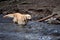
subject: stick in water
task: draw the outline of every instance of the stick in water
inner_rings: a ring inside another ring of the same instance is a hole
[[[52,14],[46,17],[38,20],[36,20],[40,22],[48,19],[52,17],[58,15],[56,14]]]

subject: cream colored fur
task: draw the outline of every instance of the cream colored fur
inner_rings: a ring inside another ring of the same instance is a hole
[[[14,24],[16,22],[19,24],[26,24],[27,19],[31,19],[31,15],[27,14],[15,13],[13,14],[8,14],[2,17],[4,17],[4,18],[8,17],[12,17],[13,19]]]

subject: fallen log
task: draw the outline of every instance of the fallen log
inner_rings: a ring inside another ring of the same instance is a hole
[[[37,21],[41,22],[50,18],[57,15],[58,14],[52,14],[48,16],[38,20]]]

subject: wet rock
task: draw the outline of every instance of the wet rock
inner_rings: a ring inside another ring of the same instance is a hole
[[[50,24],[60,24],[60,22],[58,18],[50,17],[52,18],[50,18],[44,21],[47,23]]]

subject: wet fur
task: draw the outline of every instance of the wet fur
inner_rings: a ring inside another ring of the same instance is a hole
[[[8,14],[2,17],[4,17],[4,18],[8,17],[12,17],[13,19],[13,21],[14,23],[23,24],[23,25],[27,23],[27,19],[31,19],[31,15],[27,14],[15,13],[13,14]]]

